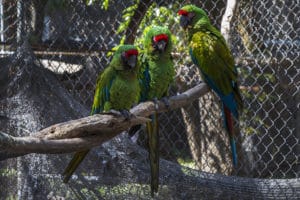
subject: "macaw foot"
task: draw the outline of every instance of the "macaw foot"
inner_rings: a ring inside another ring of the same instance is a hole
[[[127,120],[131,119],[134,115],[127,110],[123,109],[125,110],[121,110],[120,113],[124,116],[125,120]]]
[[[169,109],[170,111],[170,103],[167,97],[163,97],[161,100],[165,105],[168,111]]]
[[[167,109],[168,111],[170,107],[170,103],[167,97],[163,97],[161,100],[165,105]],[[158,108],[158,99],[155,97],[153,100],[153,101],[155,105],[155,110],[158,110],[159,106]]]
[[[158,105],[158,100],[155,96],[155,98],[153,98],[153,102],[155,107],[155,110],[158,110],[159,106]]]
[[[119,116],[121,116],[125,118],[125,120],[128,120],[132,118],[133,117],[135,116],[127,110],[125,109],[119,111],[112,109],[108,112],[113,114]]]

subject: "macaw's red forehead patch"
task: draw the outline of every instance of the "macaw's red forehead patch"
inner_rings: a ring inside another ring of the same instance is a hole
[[[158,34],[160,35],[156,35],[153,39],[154,42],[159,42],[157,41],[163,40],[167,42],[168,40],[168,35],[166,34]]]
[[[184,10],[179,10],[178,13],[178,15],[182,15],[187,16],[188,14],[188,12]]]
[[[125,53],[125,55],[127,58],[133,55],[137,55],[136,56],[138,55],[138,50],[134,49],[129,49],[131,50],[127,50]]]

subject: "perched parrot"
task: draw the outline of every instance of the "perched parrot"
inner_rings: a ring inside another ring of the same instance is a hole
[[[241,111],[243,106],[242,100],[237,82],[237,70],[235,69],[234,60],[224,38],[221,34],[211,23],[205,11],[193,5],[186,5],[177,12],[180,16],[180,25],[187,33],[189,44],[189,53],[194,64],[197,65],[200,70],[203,79],[207,84],[220,98],[222,105],[222,111],[224,122],[224,126],[229,136],[232,154],[233,165],[237,167],[237,159],[235,135],[232,114],[237,120],[239,116],[239,111]]]
[[[171,33],[168,28],[159,26],[150,26],[145,29],[143,37],[143,43],[144,53],[140,55],[139,60],[141,63],[141,67],[139,75],[140,87],[141,88],[140,103],[149,100],[154,100],[155,102],[159,99],[163,98],[164,102],[168,105],[168,103],[164,97],[168,96],[168,91],[170,86],[174,79],[175,71],[174,64],[171,57],[172,43],[171,37]],[[152,121],[146,124],[147,130],[148,140],[149,156],[151,172],[151,196],[158,192],[159,178],[159,130],[158,117],[156,113],[151,116]]]
[[[111,110],[117,110],[126,117],[128,117],[129,111],[128,110],[135,104],[139,102],[140,88],[138,78],[138,73],[139,69],[137,61],[138,61],[138,51],[136,47],[132,45],[123,45],[118,47],[117,51],[115,52],[111,62],[107,68],[98,76],[96,88],[91,113],[91,115]],[[89,150],[84,151],[76,152],[63,174],[63,180],[66,184],[71,176],[87,154]]]

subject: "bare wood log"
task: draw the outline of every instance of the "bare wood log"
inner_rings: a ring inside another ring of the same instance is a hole
[[[90,148],[98,145],[113,138],[115,136],[124,130],[129,126],[147,122],[149,119],[142,117],[135,117],[130,120],[124,120],[124,118],[111,115],[101,114],[103,115],[95,115],[54,125],[37,132],[35,135],[26,137],[13,137],[0,131],[0,151],[6,150],[15,154],[38,153],[67,153]]]
[[[34,137],[51,140],[55,139],[59,139],[74,138],[91,136],[96,135],[104,138],[108,135],[114,134],[116,132],[120,132],[127,129],[128,127],[148,121],[148,119],[143,117],[134,117],[126,121],[123,116],[120,116],[109,113],[104,113],[102,114],[97,114],[90,116],[66,122],[53,125],[40,131],[34,135]]]
[[[0,152],[3,151],[8,152],[16,156],[24,155],[30,153],[44,153],[48,154],[59,153],[67,153],[90,148],[101,144],[111,139],[132,126],[146,122],[150,119],[144,118],[155,112],[164,112],[168,111],[163,102],[159,101],[158,104],[158,109],[156,109],[153,102],[148,102],[142,103],[131,109],[131,113],[136,116],[128,120],[126,120],[121,116],[108,113],[94,115],[53,125],[31,135],[26,137],[14,137],[0,131]],[[179,95],[175,96],[169,98],[170,105],[169,110],[179,108],[188,104],[208,92],[208,88],[204,82],[194,87]]]
[[[157,111],[155,108],[155,104],[154,103],[149,101],[141,104],[131,109],[131,113],[138,116],[148,116],[156,112],[160,113],[165,112],[179,108],[180,108],[189,104],[200,97],[207,93],[209,90],[208,86],[204,83],[200,83],[194,87],[178,95],[170,97],[168,100],[169,102],[169,109],[167,109],[163,101],[158,101],[158,107]]]

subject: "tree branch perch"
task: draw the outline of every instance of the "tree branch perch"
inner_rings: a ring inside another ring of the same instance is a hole
[[[149,121],[146,117],[158,111],[159,113],[168,111],[163,102],[159,101],[158,104],[158,110],[156,111],[154,103],[149,101],[150,102],[141,103],[130,110],[131,114],[137,116],[125,121],[124,117],[108,113],[98,114],[74,120],[53,125],[35,133],[30,136],[22,137],[14,137],[0,131],[0,152],[6,152],[13,155],[13,157],[32,153],[54,154],[67,153],[88,149],[99,145],[111,139],[129,128],[129,127]],[[169,100],[170,103],[169,110],[177,109],[188,104],[208,92],[208,88],[204,82],[194,87],[179,95],[170,97]]]

